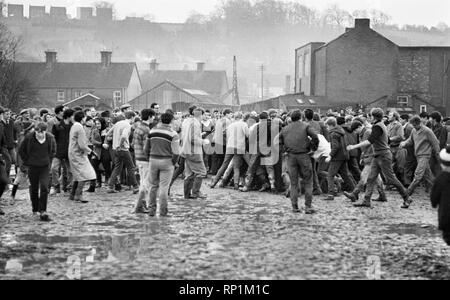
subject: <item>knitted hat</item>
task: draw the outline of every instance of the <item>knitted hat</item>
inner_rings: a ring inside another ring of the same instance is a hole
[[[440,156],[441,163],[445,166],[449,166],[450,168],[450,145],[447,145],[446,149],[444,149],[441,151],[439,156]]]

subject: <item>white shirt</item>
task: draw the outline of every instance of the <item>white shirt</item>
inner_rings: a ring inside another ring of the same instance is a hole
[[[130,147],[129,142],[129,138],[131,131],[131,125],[128,120],[123,120],[118,122],[114,125],[113,132],[113,150],[117,150],[118,148],[124,150],[129,150]],[[121,145],[120,146],[120,142],[122,138],[126,141]]]
[[[249,130],[248,126],[243,120],[239,120],[234,122],[230,124],[227,130],[227,149],[230,148],[236,149],[240,152],[245,153],[245,143],[246,139],[249,135]]]

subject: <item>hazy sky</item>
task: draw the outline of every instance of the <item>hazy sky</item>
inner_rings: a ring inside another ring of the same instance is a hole
[[[373,8],[383,10],[393,17],[393,22],[400,24],[422,24],[428,26],[432,26],[442,21],[450,24],[450,0],[293,0],[321,10],[331,4],[336,3],[345,9],[352,11],[356,9]],[[147,14],[151,14],[156,17],[156,21],[165,22],[183,22],[192,11],[195,11],[206,14],[213,10],[220,0],[117,0],[108,2],[114,3],[119,18],[134,14],[138,16]],[[25,15],[28,15],[27,4],[38,5],[47,5],[47,12],[50,6],[65,6],[69,8],[68,13],[76,17],[76,6],[89,6],[96,1],[88,0],[10,0],[5,2],[21,4],[25,4]]]

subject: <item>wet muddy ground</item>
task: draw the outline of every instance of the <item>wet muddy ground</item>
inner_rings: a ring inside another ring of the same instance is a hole
[[[42,223],[32,217],[26,191],[20,191],[19,195],[26,200],[18,201],[12,206],[2,201],[2,206],[7,215],[0,217],[0,279],[450,279],[450,253],[437,230],[437,216],[423,190],[413,197],[414,202],[410,210],[400,210],[401,200],[397,194],[389,193],[389,203],[375,203],[373,209],[356,209],[342,196],[331,202],[323,201],[321,197],[315,197],[314,204],[319,213],[310,216],[291,213],[290,200],[283,196],[264,193],[242,193],[227,189],[202,188],[209,196],[207,200],[184,201],[181,196],[182,186],[180,180],[173,189],[174,195],[169,204],[170,217],[164,218],[132,214],[136,196],[129,192],[111,195],[102,190],[88,197],[90,204],[80,204],[69,201],[66,197],[51,197],[48,209],[53,222]]]

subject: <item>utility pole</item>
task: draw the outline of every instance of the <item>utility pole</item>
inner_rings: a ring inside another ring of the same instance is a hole
[[[264,72],[265,68],[263,64],[260,66],[261,76],[261,100],[264,100]]]
[[[236,56],[234,56],[233,63],[233,81],[232,101],[233,105],[235,105],[239,106],[240,104],[240,102],[238,90],[238,86],[237,67],[237,63]]]

